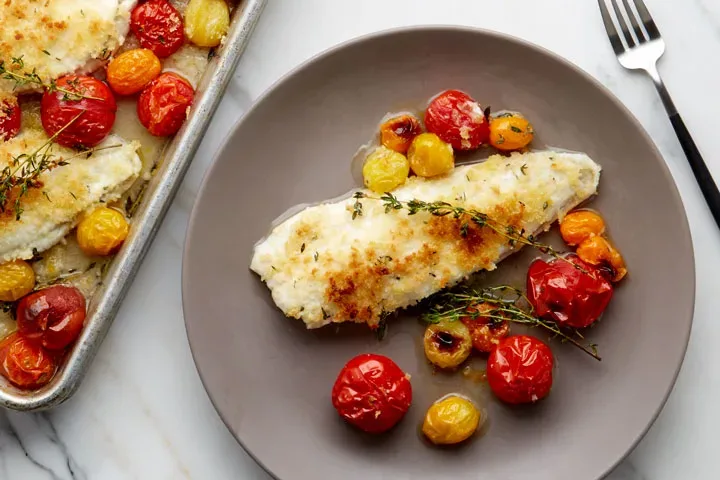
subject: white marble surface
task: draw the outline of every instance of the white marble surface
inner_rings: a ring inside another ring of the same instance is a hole
[[[181,256],[188,217],[201,179],[219,142],[252,102],[278,78],[310,56],[354,36],[401,25],[426,24],[458,24],[478,26],[510,33],[544,46],[573,61],[605,84],[633,111],[660,147],[678,184],[687,209],[696,250],[698,286],[695,323],[688,353],[675,389],[663,413],[636,450],[608,477],[612,480],[717,479],[720,475],[720,456],[716,451],[717,427],[720,423],[717,400],[720,389],[720,326],[720,296],[713,285],[720,267],[720,233],[713,223],[654,90],[646,78],[622,70],[610,50],[594,0],[363,0],[271,0],[182,188],[84,384],[70,401],[51,412],[34,415],[0,412],[0,478],[16,480],[54,479],[262,479],[269,478],[238,446],[219,419],[201,385],[190,354],[183,323],[180,296]],[[660,68],[676,103],[716,177],[720,181],[720,137],[716,121],[720,105],[720,3],[715,0],[646,0],[669,46]]]

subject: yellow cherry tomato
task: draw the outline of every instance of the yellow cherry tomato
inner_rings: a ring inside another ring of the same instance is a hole
[[[445,445],[456,444],[466,440],[476,431],[480,424],[482,415],[472,402],[462,397],[455,395],[451,395],[434,403],[427,411],[422,428],[424,434],[433,444]]]
[[[377,193],[385,193],[393,190],[404,183],[409,175],[410,167],[407,158],[403,155],[384,146],[380,146],[369,155],[366,160],[363,167],[363,173],[364,183],[366,187]]]
[[[18,300],[28,294],[34,289],[36,280],[33,268],[26,262],[22,260],[16,260],[0,265],[0,301],[9,302],[13,302]]]
[[[436,135],[432,133],[422,133],[414,138],[410,146],[407,154],[411,169],[416,175],[424,177],[432,177],[448,173],[454,169],[454,157],[453,150],[451,145],[443,141]]]
[[[605,231],[605,223],[600,215],[589,210],[577,210],[566,215],[560,224],[560,231],[563,239],[568,245],[573,246],[578,245],[587,239],[594,236],[601,236]]]
[[[230,15],[228,6],[225,0],[190,0],[185,12],[185,33],[188,39],[197,46],[206,47],[214,47],[219,45],[223,38],[227,33],[230,21]]]
[[[139,48],[126,51],[119,55],[110,62],[107,69],[107,80],[114,92],[123,95],[130,95],[141,91],[146,85],[160,74],[162,68],[160,60],[151,50]]]
[[[584,261],[593,265],[606,268],[610,267],[613,282],[619,282],[627,273],[627,269],[623,258],[617,249],[612,246],[608,240],[601,236],[594,236],[588,238],[579,245],[576,251],[577,255]]]
[[[425,354],[429,361],[436,366],[445,369],[451,369],[458,366],[467,359],[471,352],[472,348],[472,340],[470,332],[466,325],[459,321],[442,321],[435,324],[430,324],[427,328],[425,332],[423,341]]]
[[[123,214],[116,210],[105,207],[100,207],[95,210],[84,218],[77,227],[77,236],[78,244],[85,254],[92,256],[106,256],[115,252],[122,244],[128,235],[129,231],[129,225]]]
[[[492,118],[490,122],[490,144],[498,150],[506,151],[517,150],[525,147],[532,141],[534,134],[533,126],[523,116],[516,114],[507,114]]]

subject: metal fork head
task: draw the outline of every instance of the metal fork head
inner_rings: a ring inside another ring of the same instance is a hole
[[[598,0],[600,9],[606,30],[612,46],[621,65],[629,69],[641,69],[649,72],[654,71],[657,60],[661,57],[665,50],[665,44],[656,25],[643,1],[644,0]],[[612,7],[614,16],[607,7],[608,2]],[[634,9],[630,4],[634,4]]]

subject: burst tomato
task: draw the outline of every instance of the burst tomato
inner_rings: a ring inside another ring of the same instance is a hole
[[[152,50],[159,58],[165,58],[176,52],[184,44],[184,29],[182,15],[166,0],[150,0],[137,6],[131,13],[131,30],[137,36],[142,47]]]
[[[509,337],[500,342],[490,354],[487,364],[487,380],[492,391],[501,400],[510,404],[532,403],[543,398],[549,394],[552,384],[553,355],[549,347],[537,338],[523,335]]]
[[[597,320],[606,308],[613,294],[613,287],[600,270],[572,254],[563,259],[555,259],[549,262],[537,260],[531,264],[527,276],[527,286],[528,298],[538,316],[552,320],[562,326],[577,328],[587,327]]]
[[[0,344],[0,374],[5,377],[14,385],[23,389],[33,389],[41,387],[51,380],[57,368],[57,364],[53,356],[41,346],[21,336],[16,332],[4,339]]]
[[[12,96],[8,96],[5,98],[0,98],[0,142],[8,140],[16,136],[20,130],[21,120],[21,110],[16,98]]]
[[[387,431],[400,421],[409,408],[412,398],[412,390],[408,375],[404,372],[389,357],[373,354],[361,354],[350,360],[341,371],[332,389],[332,403],[342,418],[363,431],[371,433],[381,433]]]
[[[146,87],[140,95],[137,106],[137,112],[140,121],[153,136],[167,136],[175,134],[181,127],[187,116],[187,110],[192,105],[194,94],[192,86],[184,79],[173,73],[163,73]]]
[[[63,285],[57,285],[40,290],[21,299],[17,307],[17,316],[18,330],[21,335],[29,339],[40,343],[46,348],[53,350],[62,349],[74,341],[78,336],[83,326],[86,314],[86,302],[84,296],[77,288]]]
[[[450,144],[457,150],[472,150],[487,142],[490,135],[489,122],[481,106],[467,94],[456,90],[448,90],[435,97],[428,106],[425,113],[425,124],[428,131],[437,135],[444,141]]]
[[[93,77],[71,75],[59,78],[56,83],[58,89],[44,92],[41,103],[41,118],[43,127],[49,136],[57,135],[56,142],[64,146],[72,148],[87,148],[94,147],[107,137],[114,125],[117,107],[115,99],[109,87],[101,81]]]
[[[487,353],[491,352],[499,342],[509,334],[509,327],[508,322],[496,317],[503,317],[502,312],[492,312],[497,309],[492,305],[488,303],[482,303],[476,306],[472,306],[467,309],[469,315],[461,317],[461,321],[468,327],[472,341],[473,346],[478,352]]]

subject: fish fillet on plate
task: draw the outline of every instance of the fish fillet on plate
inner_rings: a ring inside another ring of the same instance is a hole
[[[41,252],[61,241],[79,221],[82,213],[94,208],[102,203],[117,200],[137,179],[142,167],[137,151],[140,145],[136,142],[127,142],[115,135],[111,135],[95,149],[101,149],[89,156],[53,144],[50,151],[53,160],[68,159],[68,164],[43,173],[39,177],[42,187],[28,189],[27,194],[21,198],[22,215],[17,221],[13,199],[17,197],[17,188],[10,193],[5,211],[0,213],[0,264],[15,259],[28,259],[33,257],[33,250]],[[42,130],[27,129],[11,140],[0,144],[0,171],[10,165],[14,170],[13,159],[21,154],[28,154],[40,148],[49,139]]]
[[[465,236],[461,232],[462,221],[449,216],[440,217],[423,212],[408,216],[406,209],[386,212],[382,202],[368,198],[362,199],[362,215],[352,219],[354,198],[307,207],[277,226],[255,248],[250,266],[267,285],[277,306],[289,317],[303,320],[308,328],[317,328],[330,323],[351,321],[376,326],[385,314],[413,305],[432,294],[458,283],[477,271],[495,269],[498,262],[515,250],[504,236],[471,224]],[[570,210],[596,193],[601,168],[585,154],[546,151],[506,156],[495,155],[483,163],[457,167],[451,174],[435,179],[412,178],[392,193],[400,200],[443,201],[485,213],[496,222],[525,230],[526,234],[539,233]]]
[[[129,30],[130,14],[138,0],[3,0],[0,9],[0,61],[4,61],[5,68],[15,73],[34,72],[46,83],[66,74],[90,72],[98,68],[124,41]],[[0,79],[0,91],[9,91],[16,87],[12,79]],[[19,90],[40,89],[34,83],[17,86]]]

